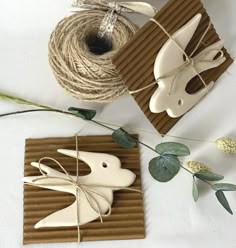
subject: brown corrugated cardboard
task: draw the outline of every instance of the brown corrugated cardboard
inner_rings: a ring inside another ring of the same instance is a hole
[[[38,229],[34,229],[34,225],[40,220],[49,214],[68,206],[74,201],[74,197],[68,194],[27,185],[24,185],[24,223],[23,244],[41,243],[62,242],[77,242],[77,227],[67,227]],[[112,212],[111,216],[104,218],[104,224],[97,220],[88,224],[81,226],[81,240],[84,241],[132,239],[143,239],[145,234],[144,225],[144,215],[142,194],[130,191],[122,190],[114,193],[114,201],[112,207]],[[75,137],[68,137],[64,138],[26,139],[25,152],[25,163],[24,176],[32,176],[39,175],[39,170],[30,165],[31,162],[36,162],[43,157],[51,157],[59,161],[65,168],[68,172],[74,175],[76,174],[76,164],[75,159],[65,156],[57,152],[57,149],[75,149]],[[82,151],[99,152],[111,154],[116,156],[121,160],[122,168],[126,168],[135,173],[137,177],[135,183],[130,187],[141,190],[141,180],[140,171],[139,150],[138,146],[132,149],[123,149],[113,142],[111,136],[78,136],[79,150]],[[91,171],[83,162],[79,162],[79,170],[81,176],[87,174]],[[60,169],[51,161],[45,162],[45,164],[60,171]]]
[[[168,39],[167,35],[153,22],[148,22],[144,27],[139,30],[136,34],[114,57],[113,62],[124,81],[130,91],[134,91],[149,85],[155,81],[153,70],[155,60],[159,50]],[[203,17],[197,30],[186,50],[187,54],[191,54],[209,24],[209,17],[200,0],[170,0],[153,18],[160,22],[170,34],[174,34],[177,30],[190,20],[192,17],[198,13],[202,13]],[[154,86],[133,95],[134,98],[141,109],[153,125],[160,133],[165,134],[177,123],[180,118],[172,118],[168,116],[166,112],[158,114],[151,113],[149,109],[149,100],[159,85],[154,85]],[[233,61],[225,48],[223,50],[227,59],[221,66],[207,71],[201,74],[207,84],[212,81],[216,81],[227,69]],[[197,52],[198,53],[207,46],[219,40],[219,37],[212,25]],[[189,93],[193,93],[203,87],[203,84],[199,77],[195,77],[188,85],[187,90]]]

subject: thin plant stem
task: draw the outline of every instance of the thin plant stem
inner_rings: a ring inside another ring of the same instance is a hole
[[[187,169],[187,168],[180,164],[180,167],[189,173],[193,175],[194,175],[194,173]]]
[[[198,142],[211,143],[215,143],[215,141],[210,141],[198,139],[189,138],[177,136],[166,134],[159,134],[156,132],[154,132],[146,130],[135,128],[130,127],[126,127],[126,129],[127,129],[140,132],[153,134],[158,135],[160,135],[164,137],[176,138],[179,139],[193,141]],[[100,121],[96,121],[98,122],[106,125],[112,126],[119,127],[122,125],[117,124],[104,122]]]
[[[110,130],[113,131],[115,131],[115,129],[114,129],[99,122],[94,120],[91,120],[89,121],[95,124]]]
[[[48,109],[48,111],[49,111],[67,114],[71,114],[71,113],[57,109],[51,108],[51,107],[35,103],[31,101],[26,100],[18,97],[13,96],[0,92],[0,99],[1,99],[13,102],[19,104],[29,105],[32,106],[42,109]],[[206,140],[188,138],[176,136],[164,134],[159,134],[162,136],[180,139],[185,140],[195,141],[197,142],[216,143],[213,141],[204,141]],[[119,127],[122,126],[117,124],[112,123],[108,123],[99,121],[94,121],[94,123],[99,124],[97,125],[103,126],[111,130],[115,130],[111,128],[108,126],[112,126]],[[155,134],[157,135],[157,133],[155,132],[145,130],[136,128],[126,127],[128,129],[140,132]],[[13,114],[18,114],[25,113],[20,111],[16,113],[12,113]],[[11,115],[11,113],[8,113],[9,114],[2,115],[4,116]],[[36,111],[30,111],[33,112],[38,112]],[[2,117],[1,114],[0,117]]]
[[[156,153],[157,153],[155,149],[148,145],[140,141],[136,140],[135,141],[142,145],[155,152]]]
[[[2,114],[0,114],[0,117],[4,117],[13,115],[17,115],[26,113],[37,112],[55,112],[63,114],[73,115],[74,114],[65,111],[53,109],[32,109],[28,110],[18,111]]]
[[[18,104],[21,104],[33,106],[38,108],[40,109],[32,109],[20,111],[10,112],[11,113],[0,114],[0,117],[4,117],[13,115],[17,115],[26,113],[41,112],[55,112],[57,113],[69,115],[74,117],[79,118],[104,128],[112,131],[116,130],[110,127],[111,126],[115,126],[121,128],[121,126],[114,124],[107,123],[94,120],[86,120],[79,116],[73,113],[66,111],[65,111],[58,109],[52,108],[48,106],[41,105],[30,101],[25,100],[21,98],[14,97],[0,92],[0,99],[11,101]],[[155,149],[148,145],[140,141],[133,138],[132,138],[135,142],[140,144],[151,150],[159,155],[157,151]],[[177,164],[184,170],[192,175],[194,175],[195,174],[180,164]],[[201,141],[203,140],[201,140],[184,138],[175,136],[168,136],[172,137],[189,140],[197,141]],[[212,185],[210,183],[202,179],[199,179],[202,181],[210,185]],[[139,129],[127,128],[130,129],[137,130]],[[209,142],[213,143],[210,141],[204,141],[202,142]],[[149,132],[144,130],[143,130],[143,132]],[[155,132],[150,132],[153,133]],[[169,135],[164,135],[167,136]]]
[[[34,106],[34,107],[47,109],[50,108],[50,107],[43,105],[35,103],[31,101],[26,100],[18,97],[13,96],[0,92],[0,99],[13,102],[19,104]]]

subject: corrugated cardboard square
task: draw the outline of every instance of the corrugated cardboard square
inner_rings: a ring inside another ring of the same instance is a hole
[[[155,81],[153,70],[155,60],[159,50],[168,39],[167,35],[153,22],[149,21],[146,25],[138,31],[135,35],[114,57],[113,62],[121,76],[127,86],[129,91],[133,91],[145,87]],[[200,0],[170,0],[153,18],[160,22],[168,32],[172,35],[181,27],[185,24],[194,16],[198,13],[202,13],[203,17],[199,26],[195,34],[186,50],[187,54],[191,54],[209,24],[209,17]],[[133,96],[139,106],[153,125],[160,133],[165,134],[177,123],[180,118],[172,118],[168,116],[166,112],[158,114],[151,113],[149,109],[149,100],[159,85],[154,85],[154,86],[138,93],[134,94]],[[216,81],[227,69],[233,61],[225,48],[223,50],[227,59],[221,66],[207,71],[201,74],[207,84],[212,81]],[[205,47],[214,43],[220,39],[213,26],[210,29],[198,50],[197,53],[204,49]],[[203,87],[203,84],[199,77],[195,77],[188,85],[187,90],[189,93],[193,93]]]
[[[24,213],[23,244],[62,242],[77,242],[77,227],[67,227],[39,229],[34,229],[34,225],[40,220],[48,215],[69,205],[74,202],[74,197],[66,193],[49,190],[27,185],[24,185]],[[112,207],[112,212],[111,216],[104,218],[104,223],[100,223],[99,219],[85,225],[81,226],[81,241],[113,240],[132,239],[143,239],[145,235],[144,222],[144,215],[142,194],[130,191],[123,190],[114,192],[114,201]],[[27,139],[25,147],[25,159],[24,176],[32,176],[39,175],[39,170],[29,165],[32,161],[37,161],[41,158],[46,156],[54,158],[60,162],[69,173],[76,175],[76,164],[75,159],[57,153],[57,149],[75,149],[75,137],[67,137],[64,138]],[[139,148],[127,149],[121,148],[113,142],[111,136],[78,136],[79,150],[84,151],[108,153],[116,156],[121,160],[122,168],[127,168],[136,174],[136,182],[130,187],[141,190],[140,162],[139,157]],[[82,175],[88,174],[90,170],[83,162],[80,162],[80,167],[79,174]],[[45,161],[47,165],[59,170],[52,161]]]

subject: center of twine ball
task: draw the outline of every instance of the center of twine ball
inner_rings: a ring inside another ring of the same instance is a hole
[[[112,42],[105,37],[100,37],[96,34],[90,34],[86,39],[86,43],[88,48],[90,52],[96,55],[102,55],[106,53],[111,51],[112,49]]]

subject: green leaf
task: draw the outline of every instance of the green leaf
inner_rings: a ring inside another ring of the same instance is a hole
[[[77,116],[85,120],[92,120],[96,115],[96,111],[94,110],[80,108],[72,107],[71,107],[67,110],[72,113],[73,113]]]
[[[233,215],[233,213],[227,200],[227,199],[222,191],[218,191],[215,193],[218,200],[223,207],[232,215]]]
[[[122,147],[128,149],[130,149],[136,146],[137,142],[132,138],[130,134],[125,131],[124,129],[120,128],[119,129],[114,131],[112,135],[112,137],[113,141]]]
[[[176,156],[172,155],[165,155],[165,156],[153,158],[149,163],[149,171],[153,178],[160,182],[167,182],[171,180],[176,176],[180,169],[180,162],[178,158]]]
[[[236,185],[227,183],[217,183],[219,184],[215,184],[211,186],[213,190],[218,191],[236,191]]]
[[[190,154],[190,151],[188,147],[182,144],[174,142],[164,142],[166,143],[162,143],[156,146],[156,151],[161,155],[171,155],[182,156],[186,156]]]
[[[199,197],[199,193],[197,185],[194,176],[193,179],[193,183],[192,194],[195,202],[197,202]]]
[[[224,179],[224,177],[220,175],[208,172],[200,172],[196,173],[193,175],[200,179],[210,181],[219,181]]]

